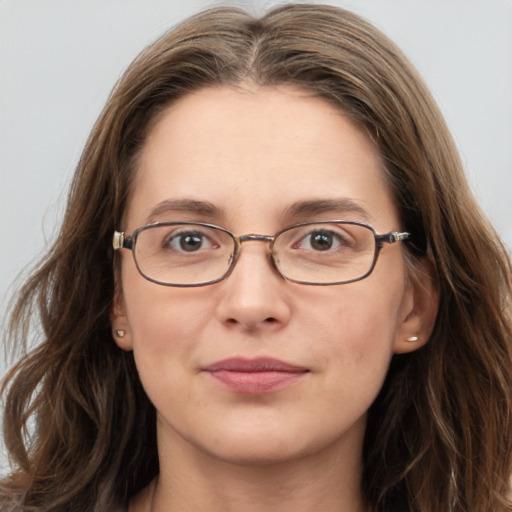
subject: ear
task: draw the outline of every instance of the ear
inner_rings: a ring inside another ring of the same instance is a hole
[[[116,290],[110,315],[110,320],[112,328],[112,333],[114,340],[118,346],[120,348],[127,351],[133,350],[133,346],[131,332],[127,316],[122,291]]]
[[[403,301],[399,319],[393,351],[397,354],[411,352],[418,349],[426,344],[434,328],[439,304],[439,289],[436,277],[436,270],[433,261],[429,258],[425,258],[419,264],[415,264],[410,272],[415,274],[408,277],[407,289]]]

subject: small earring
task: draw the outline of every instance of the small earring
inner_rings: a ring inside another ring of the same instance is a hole
[[[126,332],[126,330],[122,329],[114,329],[113,332],[114,336],[119,338],[123,338],[125,336]]]
[[[416,336],[410,336],[412,337],[408,337],[407,340],[409,342],[414,342],[418,341],[418,337]]]

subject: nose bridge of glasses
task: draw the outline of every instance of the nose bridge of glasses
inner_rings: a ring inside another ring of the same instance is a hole
[[[231,261],[231,271],[236,263],[237,263],[240,256],[240,250],[242,242],[263,242],[267,244],[267,252],[268,262],[277,274],[282,275],[277,267],[277,263],[274,258],[273,251],[273,245],[275,240],[275,236],[254,234],[245,234],[247,235],[235,236],[234,238],[236,246],[234,257]]]
[[[268,243],[272,243],[274,240],[274,236],[265,235],[251,234],[248,234],[237,237],[238,243],[240,244],[247,241],[260,241]]]

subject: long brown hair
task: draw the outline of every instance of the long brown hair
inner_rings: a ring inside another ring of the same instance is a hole
[[[109,318],[114,292],[112,234],[120,224],[140,150],[155,119],[174,99],[205,86],[223,84],[231,86],[249,82],[264,86],[292,84],[330,101],[366,131],[379,147],[404,226],[415,238],[409,257],[412,265],[426,256],[435,262],[441,298],[436,327],[427,345],[417,352],[394,357],[384,387],[369,412],[364,451],[363,492],[372,510],[383,512],[473,512],[510,510],[507,494],[512,465],[512,370],[511,267],[506,251],[474,201],[463,174],[457,152],[440,113],[420,78],[395,45],[368,23],[345,10],[327,6],[300,4],[277,7],[258,20],[235,8],[216,8],[199,14],[170,31],[139,55],[114,89],[89,138],[72,183],[63,225],[55,244],[20,291],[11,315],[10,341],[23,355],[5,379],[4,436],[14,470],[2,483],[0,501],[18,511],[106,511],[116,503],[125,503],[158,473],[154,409],[141,387],[131,353],[121,352],[112,340]],[[31,324],[40,334],[40,344],[33,351],[23,352]]]

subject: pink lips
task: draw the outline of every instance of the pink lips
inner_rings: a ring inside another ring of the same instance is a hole
[[[309,370],[303,367],[294,365],[272,358],[258,358],[254,359],[238,358],[229,358],[212,364],[202,369],[209,373],[221,385],[239,393],[254,394],[268,393],[282,389],[302,378]]]

